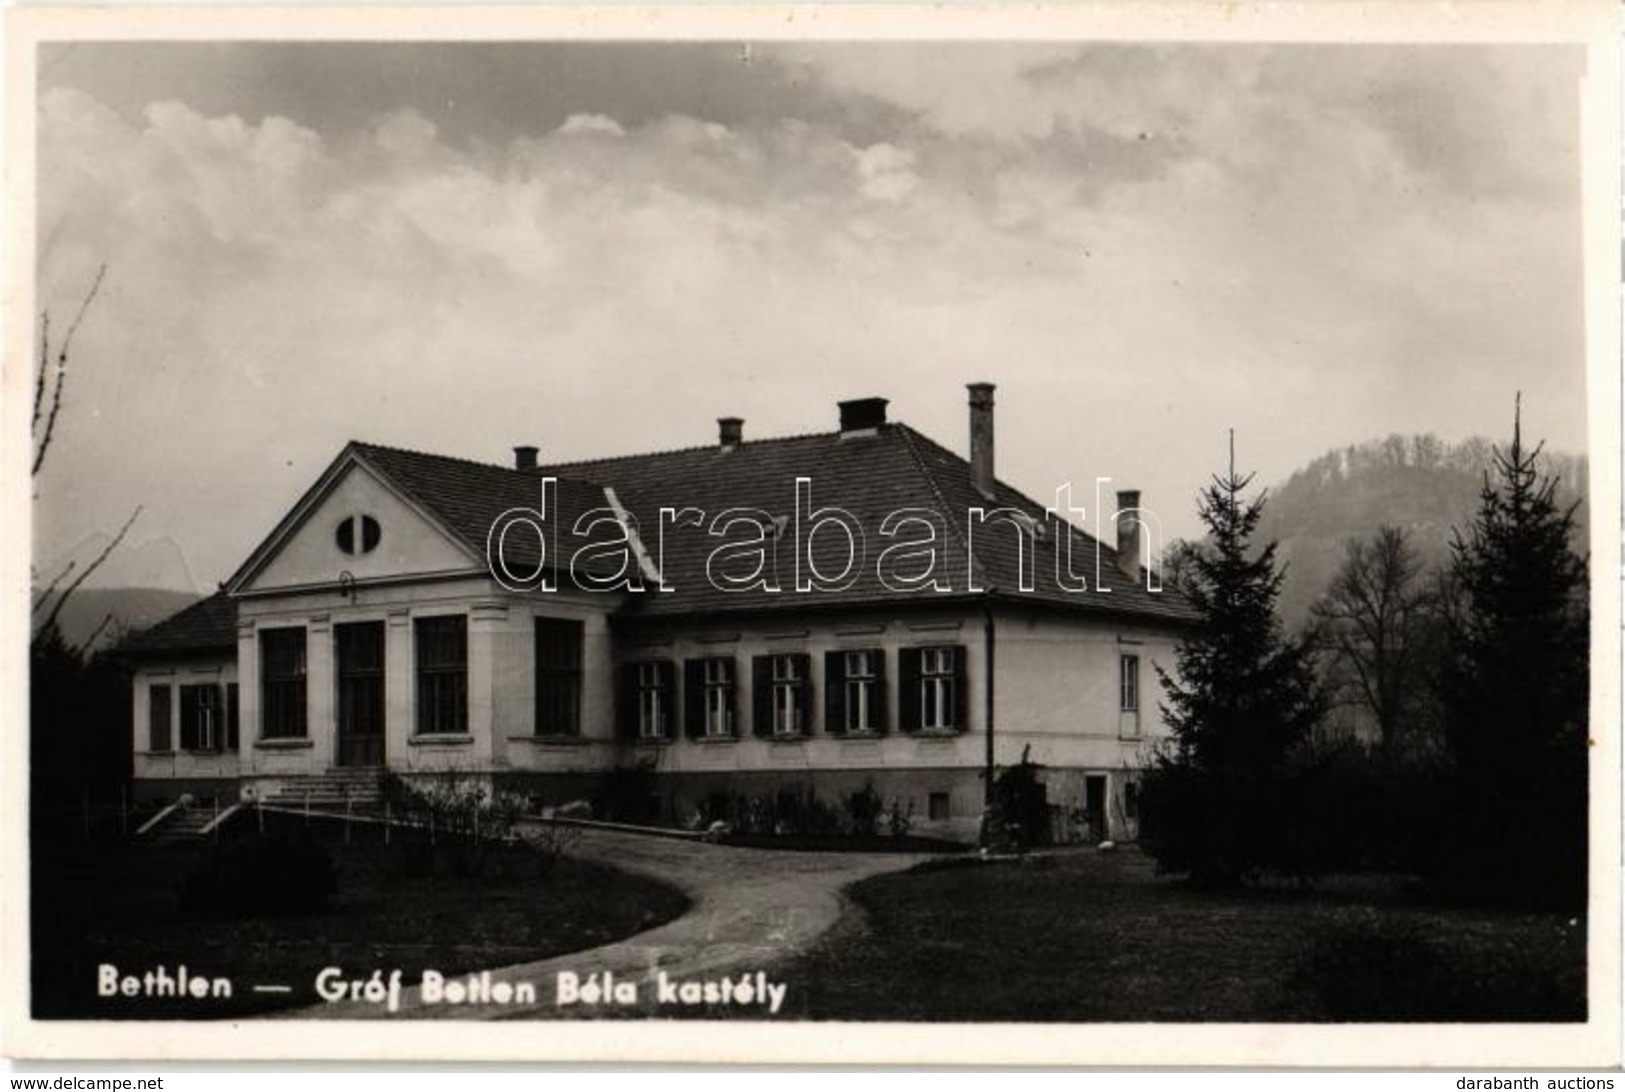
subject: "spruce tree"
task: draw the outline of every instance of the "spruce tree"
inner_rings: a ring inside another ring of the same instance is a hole
[[[1583,897],[1586,848],[1586,782],[1589,639],[1586,562],[1571,549],[1574,509],[1556,501],[1557,478],[1540,474],[1537,461],[1542,445],[1526,450],[1521,439],[1521,413],[1517,411],[1511,448],[1494,452],[1493,475],[1486,473],[1477,518],[1452,544],[1452,569],[1460,600],[1451,620],[1451,655],[1442,680],[1449,743],[1456,772],[1452,822],[1441,861],[1445,877],[1461,887],[1505,901],[1573,902]]]
[[[1146,841],[1163,866],[1209,882],[1233,882],[1255,876],[1277,864],[1282,825],[1292,818],[1282,813],[1279,787],[1287,757],[1309,734],[1324,710],[1307,647],[1286,637],[1275,609],[1283,575],[1276,563],[1274,542],[1255,550],[1252,539],[1263,510],[1264,497],[1243,501],[1253,477],[1237,475],[1232,454],[1230,469],[1204,490],[1197,507],[1209,537],[1189,558],[1189,573],[1181,588],[1200,618],[1200,628],[1177,648],[1175,674],[1157,670],[1167,697],[1161,712],[1171,728],[1173,745],[1149,774],[1145,790]]]

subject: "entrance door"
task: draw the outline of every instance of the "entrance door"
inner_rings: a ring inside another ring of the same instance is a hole
[[[338,686],[336,765],[347,767],[383,765],[384,756],[385,722],[384,622],[364,622],[335,625]]]
[[[1089,827],[1088,838],[1096,843],[1108,838],[1106,801],[1107,797],[1107,778],[1103,775],[1085,775],[1085,796],[1084,805],[1085,817]]]

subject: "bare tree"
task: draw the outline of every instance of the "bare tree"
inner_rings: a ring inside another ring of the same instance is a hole
[[[1421,560],[1402,529],[1384,525],[1369,539],[1349,541],[1343,562],[1323,597],[1312,607],[1313,634],[1318,645],[1326,652],[1331,688],[1341,701],[1364,708],[1375,720],[1383,750],[1393,753],[1408,730],[1415,726],[1427,688],[1423,673],[1435,623],[1434,590],[1425,579]]]
[[[1166,582],[1182,592],[1186,592],[1197,570],[1197,559],[1203,555],[1206,546],[1202,540],[1190,540],[1177,538],[1170,541],[1162,552],[1158,566]]]
[[[57,424],[64,407],[64,393],[69,375],[72,343],[100,290],[107,272],[105,265],[99,267],[73,319],[59,343],[53,344],[49,311],[41,312],[39,358],[33,400],[32,426],[34,442],[31,476],[37,478],[56,439]],[[71,560],[46,581],[44,589],[36,594],[31,608],[33,641],[37,641],[54,628],[68,599],[107,559],[126,537],[142,510],[138,505],[109,543],[83,568]],[[84,652],[108,625],[105,619],[92,638],[75,651]],[[40,574],[34,572],[34,586],[41,584]]]

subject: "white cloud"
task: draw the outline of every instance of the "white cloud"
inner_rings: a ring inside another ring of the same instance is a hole
[[[625,131],[618,122],[611,118],[596,114],[575,114],[567,118],[558,131],[563,134],[599,134],[620,137],[625,135]]]
[[[1414,427],[1461,434],[1499,426],[1502,406],[1477,411],[1459,396],[1471,383],[1523,381],[1526,405],[1562,405],[1560,445],[1579,435],[1572,209],[1526,189],[1460,199],[1347,86],[1339,85],[1337,107],[1280,93],[1292,81],[1253,51],[1197,58],[1016,50],[919,51],[905,64],[874,64],[866,48],[805,52],[830,85],[918,110],[922,122],[868,143],[798,119],[731,127],[680,115],[631,126],[592,112],[502,147],[457,147],[419,114],[391,112],[349,142],[273,117],[253,123],[161,102],[132,124],[75,91],[52,92],[41,100],[41,286],[45,303],[66,311],[101,261],[110,265],[106,292],[81,333],[61,447],[43,482],[42,544],[115,527],[132,502],[148,502],[151,528],[184,544],[202,581],[224,577],[350,436],[493,459],[526,440],[561,458],[707,441],[716,415],[745,415],[748,437],[829,427],[835,399],[870,393],[892,397],[896,413],[950,443],[963,435],[963,381],[1000,382],[1000,470],[1035,491],[1102,473],[1143,488],[1173,534],[1232,423],[1272,476],[1338,442]]]

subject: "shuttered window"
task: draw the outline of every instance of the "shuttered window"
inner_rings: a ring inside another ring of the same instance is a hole
[[[688,738],[733,738],[737,736],[737,683],[734,660],[730,657],[706,657],[687,660],[684,664],[684,732]]]
[[[673,731],[675,702],[675,667],[671,660],[642,660],[622,664],[618,711],[619,730],[622,737],[631,740],[654,741],[670,739]]]
[[[760,737],[794,738],[806,734],[810,725],[810,656],[804,653],[789,653],[753,657],[753,733]]]
[[[883,732],[887,726],[887,701],[885,687],[885,652],[880,649],[834,650],[825,653],[825,692],[824,731],[833,734]]]
[[[900,649],[899,656],[901,728],[907,732],[962,732],[968,728],[966,648],[962,645]]]
[[[219,751],[224,743],[224,713],[221,689],[216,683],[196,685],[183,685],[179,687],[180,718],[180,746],[182,750],[201,751]]]

